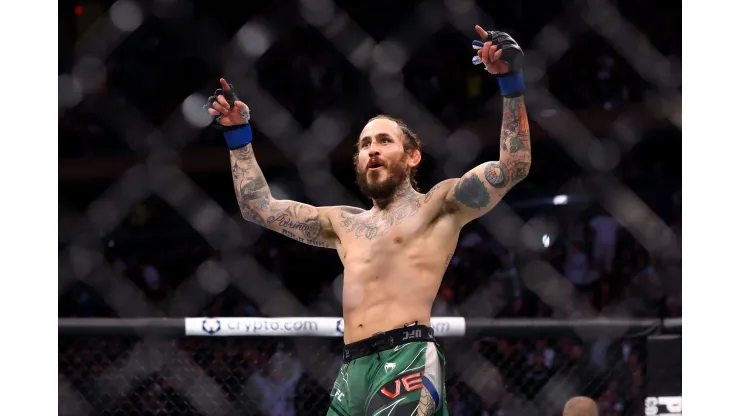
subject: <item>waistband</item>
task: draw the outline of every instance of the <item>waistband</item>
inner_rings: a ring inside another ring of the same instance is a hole
[[[347,363],[353,360],[381,352],[395,347],[401,345],[413,342],[436,342],[433,328],[422,325],[416,324],[379,333],[368,338],[346,345],[343,350],[343,361]]]

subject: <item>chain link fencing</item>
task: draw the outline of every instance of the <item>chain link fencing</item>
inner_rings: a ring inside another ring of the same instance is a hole
[[[70,67],[59,75],[59,117],[62,153],[60,175],[72,184],[60,191],[60,316],[164,317],[169,316],[332,316],[340,314],[341,269],[320,250],[296,246],[241,220],[234,207],[230,178],[222,173],[215,181],[198,175],[226,171],[225,150],[208,147],[215,135],[205,128],[211,119],[201,108],[223,74],[251,109],[258,157],[275,196],[320,205],[366,205],[335,160],[350,164],[353,134],[376,111],[402,117],[422,138],[426,153],[421,175],[436,180],[459,176],[497,147],[498,122],[478,122],[500,107],[497,96],[464,68],[474,24],[500,29],[503,22],[518,40],[516,25],[538,28],[533,33],[520,29],[526,59],[527,103],[533,126],[535,164],[561,153],[564,178],[549,195],[520,201],[516,188],[495,210],[467,228],[449,270],[434,311],[444,316],[545,316],[558,318],[680,315],[680,225],[657,213],[620,167],[659,123],[680,132],[680,67],[650,43],[657,37],[639,32],[651,7],[634,2],[574,1],[536,12],[528,24],[523,3],[506,3],[499,12],[483,2],[459,1],[373,2],[388,13],[341,1],[311,0],[230,10],[183,1],[121,1],[85,5],[96,18],[77,37],[68,59]],[[295,345],[306,340],[178,340],[66,337],[60,339],[60,410],[72,414],[323,414],[339,365],[338,342],[314,341],[308,357]],[[456,345],[450,358],[450,408],[460,416],[495,408],[504,415],[533,411],[552,414],[571,394],[598,396],[614,414],[637,414],[644,360],[639,342],[624,342],[624,334],[611,334],[606,341],[586,343],[577,338],[530,340],[481,339]],[[620,259],[622,240],[611,250],[619,265],[634,262],[633,279],[603,284],[604,279],[579,287],[566,275],[559,254],[550,249],[556,240],[583,242],[570,231],[573,220],[589,214],[596,204],[623,226],[624,240],[642,249],[632,259]],[[624,86],[643,85],[639,97],[624,88],[597,90],[598,105],[608,116],[584,117],[582,107],[594,106],[576,90],[564,93],[555,68],[563,65],[575,74],[573,54],[594,35],[610,45],[615,59],[631,69]],[[290,404],[268,403],[254,395],[274,385]],[[433,87],[455,77],[466,79],[463,93]],[[454,42],[461,55],[439,56],[445,42]],[[629,94],[638,107],[610,113]],[[147,252],[171,259],[153,271]],[[120,259],[137,256],[137,274]],[[537,135],[551,137],[550,144],[537,142]],[[321,282],[309,289],[298,280]],[[183,75],[196,67],[199,77]],[[181,243],[195,238],[196,248]],[[442,102],[452,94],[454,106]],[[155,226],[140,218],[157,218]]]
[[[61,414],[101,414],[105,415],[156,414],[179,415],[325,415],[328,408],[330,387],[315,380],[306,372],[302,359],[306,349],[323,343],[330,353],[318,364],[335,369],[340,366],[342,340],[307,340],[300,338],[192,338],[170,341],[121,337],[62,336],[60,340],[60,395],[64,403]],[[441,347],[449,357],[448,404],[452,415],[471,415],[486,411],[490,414],[533,414],[558,415],[566,401],[576,395],[605,395],[620,399],[619,414],[636,415],[642,411],[645,394],[644,338],[624,338],[609,346],[590,346],[573,337],[527,339],[503,337],[478,337],[472,341],[442,340]],[[599,361],[590,359],[598,349]]]

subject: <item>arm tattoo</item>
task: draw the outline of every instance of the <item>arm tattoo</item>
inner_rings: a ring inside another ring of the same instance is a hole
[[[521,135],[517,134],[518,135],[511,136],[509,139],[509,152],[511,153],[515,153],[524,150],[524,139]]]
[[[523,97],[515,98],[504,98],[504,107],[500,140],[502,152],[515,153],[529,150],[530,130]]]
[[[500,139],[500,157],[499,161],[488,162],[478,166],[458,180],[453,190],[454,201],[458,208],[464,206],[477,212],[464,212],[465,216],[479,216],[492,209],[510,188],[524,179],[528,174],[531,162],[531,150],[529,125],[523,96],[513,98],[504,98],[504,106]]]
[[[268,216],[266,222],[266,227],[281,233],[286,236],[303,243],[316,246],[329,248],[324,239],[334,237],[330,221],[322,217],[318,208],[293,201],[272,201],[268,210]]]
[[[230,152],[232,163],[232,174],[239,207],[246,219],[252,218],[259,214],[254,211],[264,211],[268,208],[270,197],[270,192],[266,181],[254,157],[251,144],[246,146]]]
[[[454,190],[454,194],[457,201],[470,208],[477,209],[485,208],[490,202],[490,196],[484,184],[475,173],[471,173],[469,176],[461,178],[458,182]]]
[[[240,206],[254,206],[261,211],[265,211],[268,207],[270,194],[268,186],[264,178],[262,177],[253,177],[255,178],[246,179],[241,183],[239,191],[239,198]]]
[[[289,231],[284,229],[280,232],[284,235],[299,242],[310,245],[318,247],[326,248],[330,248],[328,245],[321,241],[316,239],[312,240],[313,239],[305,239],[296,235]]]
[[[304,236],[310,240],[317,240],[321,234],[322,228],[318,214],[312,217],[308,217],[300,218],[304,221],[299,221],[297,217],[284,212],[276,215],[271,215],[266,221],[268,225],[273,225],[285,230],[291,230],[300,231]]]
[[[254,160],[253,153],[251,144],[238,149],[232,150],[231,153],[234,157],[235,160],[243,161],[247,161],[251,164]]]
[[[265,220],[262,217],[258,211],[250,209],[243,209],[242,214],[243,218],[260,226],[265,226],[266,224]]]
[[[509,178],[507,174],[507,169],[505,165],[498,161],[494,161],[492,162],[488,162],[484,167],[485,178],[490,185],[495,188],[504,188],[509,185]]]
[[[261,226],[266,227],[305,244],[321,247],[330,248],[323,238],[332,236],[330,231],[331,225],[327,220],[322,220],[318,208],[292,201],[277,201],[272,198],[268,185],[256,161],[250,145],[231,151],[232,173],[237,200],[243,217],[247,220]]]
[[[528,175],[531,164],[529,161],[518,161],[513,164],[512,183],[516,184],[520,182]]]
[[[527,176],[531,162],[531,149],[529,124],[523,97],[504,98],[504,109],[500,141],[501,145],[501,153],[500,162],[495,162],[498,169],[491,169],[491,165],[486,166],[486,178],[491,186],[498,188],[517,184]]]

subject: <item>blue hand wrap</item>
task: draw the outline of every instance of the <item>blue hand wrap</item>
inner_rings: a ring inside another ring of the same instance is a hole
[[[497,76],[497,80],[500,88],[500,90],[503,96],[510,98],[518,96],[526,91],[523,74],[522,72],[517,72],[513,74],[509,74],[502,76]]]
[[[252,142],[252,132],[250,124],[246,124],[244,127],[224,132],[224,135],[227,145],[230,150],[238,149],[247,145]]]

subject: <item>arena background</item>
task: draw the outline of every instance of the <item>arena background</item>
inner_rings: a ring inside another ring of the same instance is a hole
[[[604,415],[644,415],[648,395],[680,396],[680,382],[664,391],[649,391],[648,335],[666,330],[665,319],[681,317],[681,71],[680,8],[642,1],[328,1],[234,2],[138,1],[60,3],[59,14],[59,318],[157,318],[204,317],[304,317],[291,322],[303,325],[316,317],[341,317],[341,263],[332,251],[305,246],[241,220],[233,193],[227,151],[201,107],[224,75],[251,109],[257,158],[275,196],[320,205],[370,206],[355,187],[351,159],[354,141],[367,119],[382,112],[402,118],[420,134],[425,149],[418,182],[423,191],[482,162],[497,159],[502,104],[494,78],[470,63],[474,24],[510,33],[525,49],[528,110],[532,126],[533,166],[528,178],[512,190],[495,210],[464,229],[433,310],[435,316],[480,319],[477,333],[442,339],[449,356],[449,407],[451,415],[557,415],[566,399],[581,393],[596,399]],[[83,332],[78,319],[59,338],[59,414],[303,415],[324,414],[339,364],[340,337],[163,337],[171,331]],[[604,269],[596,253],[614,254]],[[600,317],[594,326],[566,325]]]

